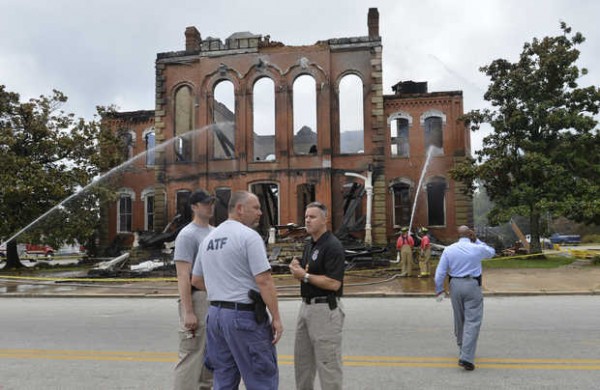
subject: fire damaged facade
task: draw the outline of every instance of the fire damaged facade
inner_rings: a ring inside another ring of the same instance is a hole
[[[217,197],[214,225],[227,219],[227,203],[231,192],[248,189],[260,197],[263,213],[259,231],[266,237],[270,228],[291,223],[303,225],[304,207],[316,199],[330,208],[330,227],[339,236],[383,246],[393,240],[398,226],[408,226],[415,197],[417,201],[413,227],[428,226],[431,234],[444,242],[454,239],[457,226],[472,222],[472,205],[447,172],[470,153],[469,132],[459,119],[463,112],[462,91],[428,92],[426,83],[399,82],[388,95],[383,90],[382,49],[377,8],[368,11],[368,36],[331,39],[304,46],[288,46],[248,32],[234,34],[225,40],[202,36],[195,27],[185,28],[185,50],[158,54],[156,61],[156,106],[154,111],[122,112],[111,118],[111,125],[125,140],[127,157],[148,151],[120,176],[118,201],[106,210],[106,229],[102,240],[109,243],[118,235],[141,231],[161,232],[179,215],[180,220],[190,219],[186,200],[196,188],[206,189]],[[430,146],[432,155],[420,189],[418,183]]]

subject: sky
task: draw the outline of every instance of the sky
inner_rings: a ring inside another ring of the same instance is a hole
[[[64,110],[91,120],[97,105],[116,104],[121,111],[154,110],[155,62],[157,53],[184,50],[186,26],[196,26],[203,38],[211,36],[223,39],[240,30],[271,36],[271,40],[290,45],[310,45],[320,40],[368,35],[367,14],[370,7],[378,7],[383,48],[384,94],[392,94],[391,86],[400,81],[428,81],[429,91],[463,90],[465,111],[488,107],[483,97],[490,80],[478,69],[501,57],[516,62],[524,44],[534,38],[560,34],[560,20],[586,36],[578,66],[589,68],[589,73],[579,81],[581,86],[600,85],[600,36],[600,24],[596,21],[600,11],[600,2],[592,0],[313,0],[296,2],[276,0],[173,0],[167,1],[145,0],[0,0],[0,83],[10,91],[19,93],[24,100],[41,95],[50,95],[54,88],[63,92],[70,98]],[[471,134],[472,149],[479,150],[485,130]]]

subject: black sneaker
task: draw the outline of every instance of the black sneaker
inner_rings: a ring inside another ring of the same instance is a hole
[[[475,365],[474,364],[464,360],[459,360],[458,363],[458,365],[462,367],[466,370],[468,371],[472,371],[475,369]]]

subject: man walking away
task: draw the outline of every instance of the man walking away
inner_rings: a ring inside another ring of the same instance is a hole
[[[206,344],[205,318],[207,311],[207,303],[206,292],[191,286],[191,272],[201,243],[213,228],[208,224],[214,210],[214,198],[204,191],[198,189],[190,197],[189,202],[193,215],[193,220],[176,235],[174,258],[176,266],[179,295],[179,320],[180,324],[179,337],[179,360],[175,367],[174,390],[186,390],[211,389],[212,375],[204,365],[204,360]]]
[[[345,314],[341,305],[341,301],[345,263],[344,249],[340,242],[327,228],[327,208],[319,202],[314,202],[307,205],[305,213],[305,224],[307,233],[311,236],[311,241],[305,246],[301,262],[294,258],[290,264],[290,271],[295,278],[301,281],[302,304],[298,315],[294,354],[296,386],[299,390],[313,390],[316,372],[319,376],[321,389],[326,390],[342,389],[343,374],[342,365],[342,332]]]
[[[257,227],[262,214],[257,196],[247,191],[239,191],[232,194],[228,207],[229,218],[212,231],[202,243],[193,271],[192,284],[200,289],[206,286],[209,303],[207,322],[207,355],[206,364],[213,369],[215,390],[237,389],[242,378],[247,389],[264,390],[278,390],[278,377],[277,356],[275,346],[282,334],[283,328],[278,308],[277,295],[268,260],[265,245],[261,237],[253,228]],[[273,318],[270,322],[265,309],[265,304]]]
[[[450,294],[453,310],[454,320],[454,331],[460,352],[458,364],[466,370],[471,371],[475,369],[474,361],[477,342],[483,314],[483,297],[481,289],[482,260],[495,256],[495,250],[491,247],[477,239],[475,233],[466,226],[458,227],[459,241],[445,248],[440,259],[435,275],[436,295],[439,301],[444,293],[444,281],[447,274],[449,278]]]

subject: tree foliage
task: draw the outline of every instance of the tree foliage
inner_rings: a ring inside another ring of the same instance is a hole
[[[498,59],[480,69],[492,80],[483,98],[491,103],[492,109],[474,110],[464,116],[474,132],[484,123],[489,123],[494,131],[483,139],[483,148],[476,153],[476,157],[456,167],[452,172],[454,178],[467,184],[471,192],[476,179],[480,179],[494,204],[489,216],[490,223],[506,222],[514,214],[530,216],[533,251],[539,252],[539,219],[542,214],[563,215],[578,221],[590,223],[600,223],[600,182],[600,134],[596,128],[600,102],[600,90],[597,86],[580,87],[578,81],[588,71],[575,65],[580,53],[577,47],[586,40],[580,32],[574,33],[565,23],[561,23],[562,34],[554,37],[534,38],[531,43],[525,43],[518,61],[514,63],[504,59]]]
[[[76,196],[56,209],[8,244],[8,267],[21,265],[16,252],[16,242],[42,242],[58,247],[63,243],[77,241],[84,244],[93,235],[99,218],[98,203],[112,194],[105,187],[93,187],[82,191],[93,178],[119,162],[119,155],[111,151],[121,150],[111,146],[119,142],[108,129],[104,129],[99,120],[85,121],[59,109],[68,99],[63,93],[54,90],[52,95],[32,99],[22,103],[17,93],[6,91],[5,86],[0,85],[0,181],[0,238],[7,239],[71,195],[81,192],[81,196]],[[104,145],[103,153],[99,153],[99,145]],[[99,114],[105,113],[107,109],[99,108]]]

